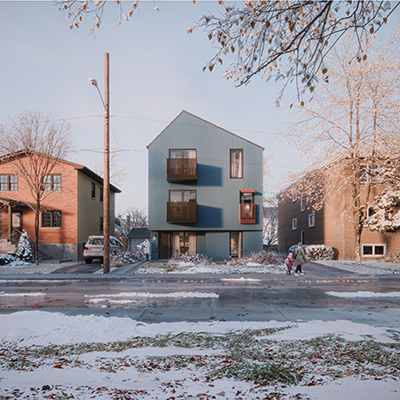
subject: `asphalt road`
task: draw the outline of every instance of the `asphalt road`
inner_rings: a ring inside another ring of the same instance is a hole
[[[104,275],[88,273],[88,266],[83,263],[68,269],[47,275],[9,275],[0,277],[0,313],[37,309],[74,315],[86,315],[123,316],[146,322],[158,322],[224,320],[257,321],[273,320],[282,321],[311,320],[347,320],[374,325],[400,327],[400,297],[336,297],[327,292],[350,292],[367,291],[384,294],[400,291],[400,275],[360,275],[321,265],[307,265],[304,269],[307,273],[301,277],[282,275],[140,275],[134,273],[140,266],[128,267],[115,274]]]

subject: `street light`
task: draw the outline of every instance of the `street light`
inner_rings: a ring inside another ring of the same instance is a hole
[[[93,78],[89,78],[89,82],[96,87],[102,102],[104,111],[104,167],[103,190],[103,232],[104,238],[103,261],[103,273],[106,274],[110,272],[110,232],[109,209],[110,211],[109,202],[110,193],[109,174],[109,163],[110,165],[109,156],[109,53],[105,53],[105,79],[104,92],[105,96],[104,101],[98,86],[97,81]]]

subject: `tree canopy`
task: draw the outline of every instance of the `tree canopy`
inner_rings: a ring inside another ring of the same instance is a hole
[[[221,13],[209,13],[201,17],[198,23],[188,29],[188,33],[198,29],[203,29],[212,43],[217,49],[215,55],[203,68],[212,71],[217,64],[223,64],[225,60],[229,63],[223,77],[233,80],[236,86],[244,85],[250,82],[254,76],[261,76],[267,81],[272,78],[283,81],[282,89],[278,97],[279,101],[287,85],[291,83],[296,85],[298,99],[305,93],[314,91],[320,72],[324,81],[329,81],[329,67],[325,61],[327,54],[342,40],[346,32],[352,32],[357,40],[358,45],[352,57],[360,60],[365,58],[364,45],[368,36],[380,30],[394,10],[399,6],[399,2],[381,1],[359,1],[351,0],[329,1],[294,0],[275,0],[245,1],[238,4],[217,0],[221,7]],[[131,3],[118,0],[87,1],[65,0],[57,2],[60,10],[67,13],[71,29],[79,27],[85,17],[92,16],[92,32],[101,26],[106,4],[110,3],[115,5],[120,13],[117,25],[133,16],[141,0],[135,0]],[[154,10],[158,8],[154,1]]]

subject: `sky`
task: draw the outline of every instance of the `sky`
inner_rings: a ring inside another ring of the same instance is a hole
[[[274,109],[279,86],[256,79],[247,87],[235,88],[232,82],[222,78],[223,68],[216,68],[212,73],[203,71],[203,67],[212,58],[215,50],[202,30],[189,34],[185,31],[209,11],[219,11],[216,2],[200,1],[194,4],[190,1],[171,2],[161,1],[156,4],[161,11],[154,11],[152,2],[141,1],[138,12],[128,21],[116,26],[119,19],[113,3],[107,8],[102,26],[96,33],[96,39],[90,34],[91,20],[87,19],[79,29],[70,30],[66,14],[59,11],[53,2],[15,2],[0,1],[0,73],[0,123],[5,123],[7,116],[15,116],[26,110],[35,109],[52,114],[54,118],[64,118],[70,124],[74,150],[68,159],[94,168],[102,163],[103,139],[103,109],[97,90],[87,81],[91,76],[97,80],[102,94],[104,86],[104,52],[110,53],[110,79],[111,147],[126,150],[117,154],[118,162],[125,170],[125,178],[116,185],[123,191],[116,197],[116,213],[123,213],[127,208],[136,207],[147,211],[148,189],[147,146],[183,109],[265,147],[264,155],[271,158],[270,172],[273,178],[269,185],[271,190],[281,174],[287,172],[289,167],[302,167],[304,162],[299,158],[287,157],[288,152],[295,154],[295,150],[276,140],[282,118],[287,118],[288,111]]]
[[[209,11],[218,12],[220,8],[215,1],[176,1],[156,1],[160,11],[155,11],[153,2],[141,0],[138,10],[130,20],[117,27],[119,17],[114,4],[110,4],[106,10],[101,28],[96,31],[96,38],[88,31],[92,24],[89,16],[78,29],[70,30],[66,14],[59,11],[53,1],[0,1],[0,94],[0,124],[7,123],[7,116],[15,116],[26,110],[36,109],[65,120],[70,124],[74,149],[68,159],[94,169],[103,163],[103,108],[97,91],[87,80],[94,76],[103,94],[104,70],[104,52],[110,53],[110,78],[111,148],[123,149],[115,155],[125,172],[124,181],[115,183],[123,192],[116,197],[116,214],[123,214],[128,208],[136,207],[147,212],[148,202],[148,187],[147,146],[183,109],[264,147],[264,157],[268,157],[268,179],[264,190],[267,196],[276,191],[289,170],[302,170],[306,163],[294,146],[289,146],[279,133],[283,127],[283,122],[294,120],[293,112],[286,107],[294,99],[294,90],[289,89],[279,110],[274,107],[280,86],[271,81],[266,83],[256,76],[248,86],[237,88],[223,77],[223,66],[216,67],[212,73],[202,69],[216,51],[201,28],[188,35],[186,29],[194,24]]]

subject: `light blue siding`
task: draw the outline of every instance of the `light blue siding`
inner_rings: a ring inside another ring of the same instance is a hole
[[[210,254],[217,254],[219,259],[229,258],[229,231],[253,232],[253,235],[243,235],[243,239],[249,237],[247,247],[259,252],[262,248],[262,235],[263,173],[263,149],[259,146],[186,112],[182,112],[148,147],[149,153],[149,228],[153,231],[191,231],[207,233],[206,237],[199,236],[197,240],[197,252],[202,254],[204,250],[208,256],[215,258]],[[169,199],[169,190],[196,190],[197,198],[197,224],[174,224],[166,222],[166,204]],[[169,156],[169,149],[185,149],[197,149],[197,182],[171,183],[166,180],[166,163]],[[239,224],[239,214],[240,190],[254,190],[257,210],[257,219],[255,224]],[[243,179],[230,179],[230,149],[243,149],[244,166],[243,171]],[[216,236],[217,244],[211,245],[208,238],[210,233],[222,233]],[[216,246],[221,246],[220,250],[216,250]]]

